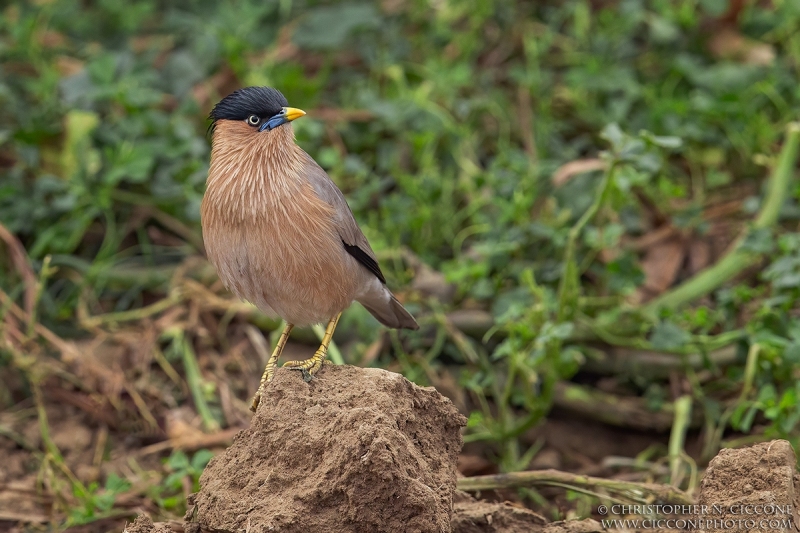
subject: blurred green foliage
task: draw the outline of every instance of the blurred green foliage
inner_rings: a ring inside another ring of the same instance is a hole
[[[77,506],[72,509],[65,525],[70,526],[77,526],[90,523],[104,518],[125,515],[118,510],[113,509],[117,497],[131,488],[131,484],[112,472],[108,477],[104,488],[100,488],[97,482],[93,482],[87,488],[79,485],[74,486],[75,497],[81,502],[81,506]]]
[[[173,452],[165,461],[165,465],[170,473],[162,481],[159,485],[154,485],[148,489],[148,496],[161,508],[182,513],[186,511],[186,503],[184,490],[188,488],[192,492],[200,491],[199,479],[203,470],[214,455],[210,450],[202,449],[193,454],[191,459],[182,451],[178,450]],[[188,486],[183,485],[186,481]]]
[[[331,110],[338,119],[320,120],[312,114],[294,124],[299,144],[320,162],[344,192],[375,249],[388,254],[405,246],[458,287],[455,304],[417,301],[413,308],[442,333],[431,348],[419,336],[395,347],[406,374],[424,381],[419,364],[460,366],[461,384],[477,397],[468,439],[495,442],[505,468],[522,468],[531,455],[518,448],[518,437],[549,410],[554,382],[577,373],[598,343],[673,353],[678,358],[736,343],[739,362],[722,370],[705,361],[717,380],[706,387],[687,369],[693,395],[712,426],[720,421],[747,433],[759,413],[768,421],[768,435],[795,434],[800,416],[795,366],[800,358],[800,321],[795,311],[800,283],[799,188],[795,180],[780,213],[780,226],[750,233],[745,246],[766,257],[765,267],[725,285],[692,306],[644,314],[627,300],[645,280],[640,253],[622,240],[651,232],[654,216],[690,235],[704,236],[710,228],[702,213],[710,200],[742,200],[751,215],[760,209],[761,187],[774,164],[787,125],[800,111],[800,2],[747,3],[735,23],[725,23],[727,0],[590,2],[450,1],[323,2],[288,0],[134,2],[55,0],[7,5],[0,16],[0,222],[20,238],[38,271],[47,254],[63,273],[48,281],[38,309],[43,322],[69,332],[81,293],[117,312],[141,306],[153,285],[135,276],[121,284],[112,272],[123,266],[155,267],[177,263],[198,251],[199,209],[208,163],[207,112],[225,88],[264,83],[281,89],[294,107]],[[497,324],[485,339],[456,341],[448,338],[436,316],[458,307],[488,309]],[[143,209],[159,211],[185,230],[180,246],[155,246],[139,221]],[[600,155],[613,170],[585,172],[556,188],[550,178],[566,162]],[[626,376],[635,391],[661,398],[667,383]],[[19,299],[23,290],[11,269],[0,270],[0,286]],[[384,261],[394,287],[410,281],[401,261]],[[726,402],[745,382],[753,392],[731,407]],[[376,334],[363,326],[367,314],[352,310],[367,343]],[[748,375],[745,360],[752,345],[760,347]],[[740,41],[717,43],[722,30],[734,32]]]

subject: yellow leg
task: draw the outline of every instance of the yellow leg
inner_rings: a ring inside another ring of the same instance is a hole
[[[293,328],[293,324],[287,323],[283,330],[274,350],[267,363],[261,378],[259,387],[252,401],[250,408],[252,412],[256,411],[265,388],[266,384],[272,380],[277,366],[277,362],[288,340],[290,333]]]
[[[300,370],[303,376],[304,381],[309,382],[320,369],[325,361],[325,357],[334,332],[340,317],[341,312],[329,321],[323,338],[320,346],[311,358],[303,361],[292,361],[286,362],[283,366],[291,369]]]

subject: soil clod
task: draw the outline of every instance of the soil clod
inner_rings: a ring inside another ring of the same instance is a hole
[[[154,524],[149,516],[142,514],[137,517],[132,524],[129,525],[125,528],[124,533],[173,533],[172,529],[165,523],[158,524]]]
[[[798,517],[797,493],[795,468],[796,462],[795,454],[789,442],[784,440],[775,440],[740,449],[724,449],[710,462],[701,484],[697,505],[706,507],[706,512],[696,518],[705,520],[704,533],[729,533],[733,526],[737,529],[759,530],[759,533],[797,531]]]
[[[465,492],[458,491],[454,499],[454,508],[452,526],[453,533],[514,533],[525,532],[548,533],[598,533],[604,531],[600,523],[592,519],[553,522],[549,523],[544,517],[526,508],[507,502],[489,502],[475,499]]]

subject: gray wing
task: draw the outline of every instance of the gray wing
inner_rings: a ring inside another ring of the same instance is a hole
[[[313,187],[319,198],[333,206],[337,216],[335,223],[345,250],[363,266],[377,277],[383,284],[387,283],[381,271],[376,257],[364,234],[360,229],[344,196],[327,174],[308,154],[303,151],[306,161],[306,176]]]

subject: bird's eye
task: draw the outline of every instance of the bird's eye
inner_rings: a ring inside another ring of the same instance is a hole
[[[256,115],[250,115],[247,119],[247,123],[253,126],[257,126],[261,121],[261,118]]]

